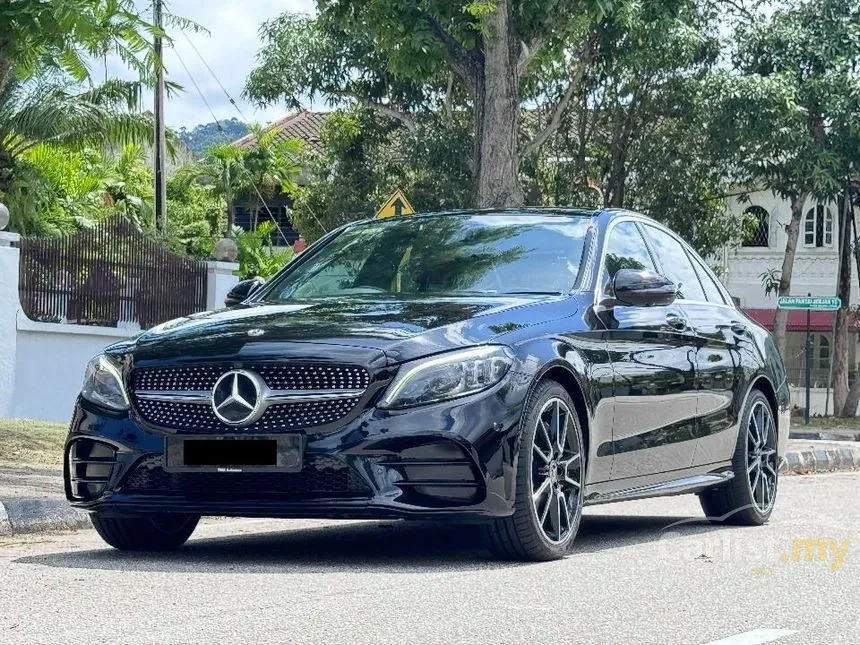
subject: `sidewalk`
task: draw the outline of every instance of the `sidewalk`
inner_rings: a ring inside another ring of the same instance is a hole
[[[87,514],[70,507],[65,498],[61,471],[56,469],[32,467],[34,468],[0,468],[0,536],[13,534],[89,527],[89,520]]]
[[[61,470],[47,468],[0,468],[0,536],[12,534],[63,529],[83,528],[90,526],[87,514],[70,507],[65,499]],[[790,439],[786,459],[781,469],[781,473],[802,475],[827,472],[860,470],[860,442]]]

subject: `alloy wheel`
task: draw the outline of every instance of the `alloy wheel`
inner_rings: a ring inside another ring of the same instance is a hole
[[[764,402],[760,400],[755,402],[750,411],[747,426],[747,472],[753,503],[759,512],[766,513],[770,510],[774,502],[777,483],[777,470],[776,431],[772,413],[769,406]]]
[[[545,538],[554,545],[563,542],[570,536],[582,506],[583,463],[579,436],[575,428],[576,419],[567,404],[559,398],[550,398],[543,406],[538,416],[532,443],[531,478],[532,505],[538,525]]]

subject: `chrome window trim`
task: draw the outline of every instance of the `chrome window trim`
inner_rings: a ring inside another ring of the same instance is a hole
[[[699,258],[707,269],[707,265],[695,251],[679,236],[664,225],[646,216],[631,212],[624,212],[624,216],[619,216],[608,224],[603,239],[603,245],[600,251],[600,258],[596,268],[596,273],[593,277],[593,306],[597,306],[599,302],[600,286],[598,282],[605,266],[606,243],[611,232],[619,223],[632,221],[640,225],[648,224],[662,230],[681,243],[683,248],[689,253],[693,253],[695,257]],[[676,299],[674,303],[685,304],[706,305],[724,307],[731,310],[743,312],[735,305],[730,295],[720,280],[716,279],[717,286],[722,292],[725,302],[719,303],[707,301],[691,300],[680,298]],[[655,262],[655,266],[659,264],[659,259],[654,257],[647,237],[642,233],[645,243]]]

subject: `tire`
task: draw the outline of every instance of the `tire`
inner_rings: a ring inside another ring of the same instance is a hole
[[[562,558],[568,553],[576,535],[581,517],[585,464],[582,435],[575,404],[562,386],[554,381],[547,380],[538,384],[527,403],[523,418],[517,462],[514,512],[511,516],[494,520],[484,527],[487,545],[498,558],[526,561],[546,561]],[[566,428],[561,450],[553,427],[556,417],[560,420],[557,426]]]
[[[199,520],[199,516],[179,514],[169,514],[122,518],[101,517],[97,512],[90,516],[95,529],[105,542],[115,548],[122,550],[157,551],[175,550],[182,546],[194,531]]]
[[[777,429],[771,404],[760,390],[752,390],[742,414],[735,451],[732,461],[734,476],[728,483],[700,493],[701,504],[707,518],[715,523],[752,526],[765,524],[771,515],[776,497],[778,484]],[[766,434],[763,441],[760,435],[755,436],[759,426],[764,426]]]

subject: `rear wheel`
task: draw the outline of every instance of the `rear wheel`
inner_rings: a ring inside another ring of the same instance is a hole
[[[515,510],[512,516],[495,520],[486,527],[487,542],[492,551],[498,556],[511,559],[541,561],[561,558],[568,552],[578,530],[582,508],[584,473],[584,462],[582,434],[574,404],[564,388],[554,381],[546,381],[538,385],[529,401],[524,419],[517,465]]]
[[[772,512],[776,496],[778,483],[777,430],[772,409],[768,400],[761,391],[753,390],[743,412],[733,462],[734,478],[727,484],[701,493],[700,498],[703,510],[711,521],[739,525],[762,525],[768,520]]]
[[[102,539],[110,545],[121,550],[133,550],[154,551],[173,550],[182,546],[194,531],[200,516],[180,514],[164,514],[125,518],[102,517],[97,512],[90,516],[92,524]]]

